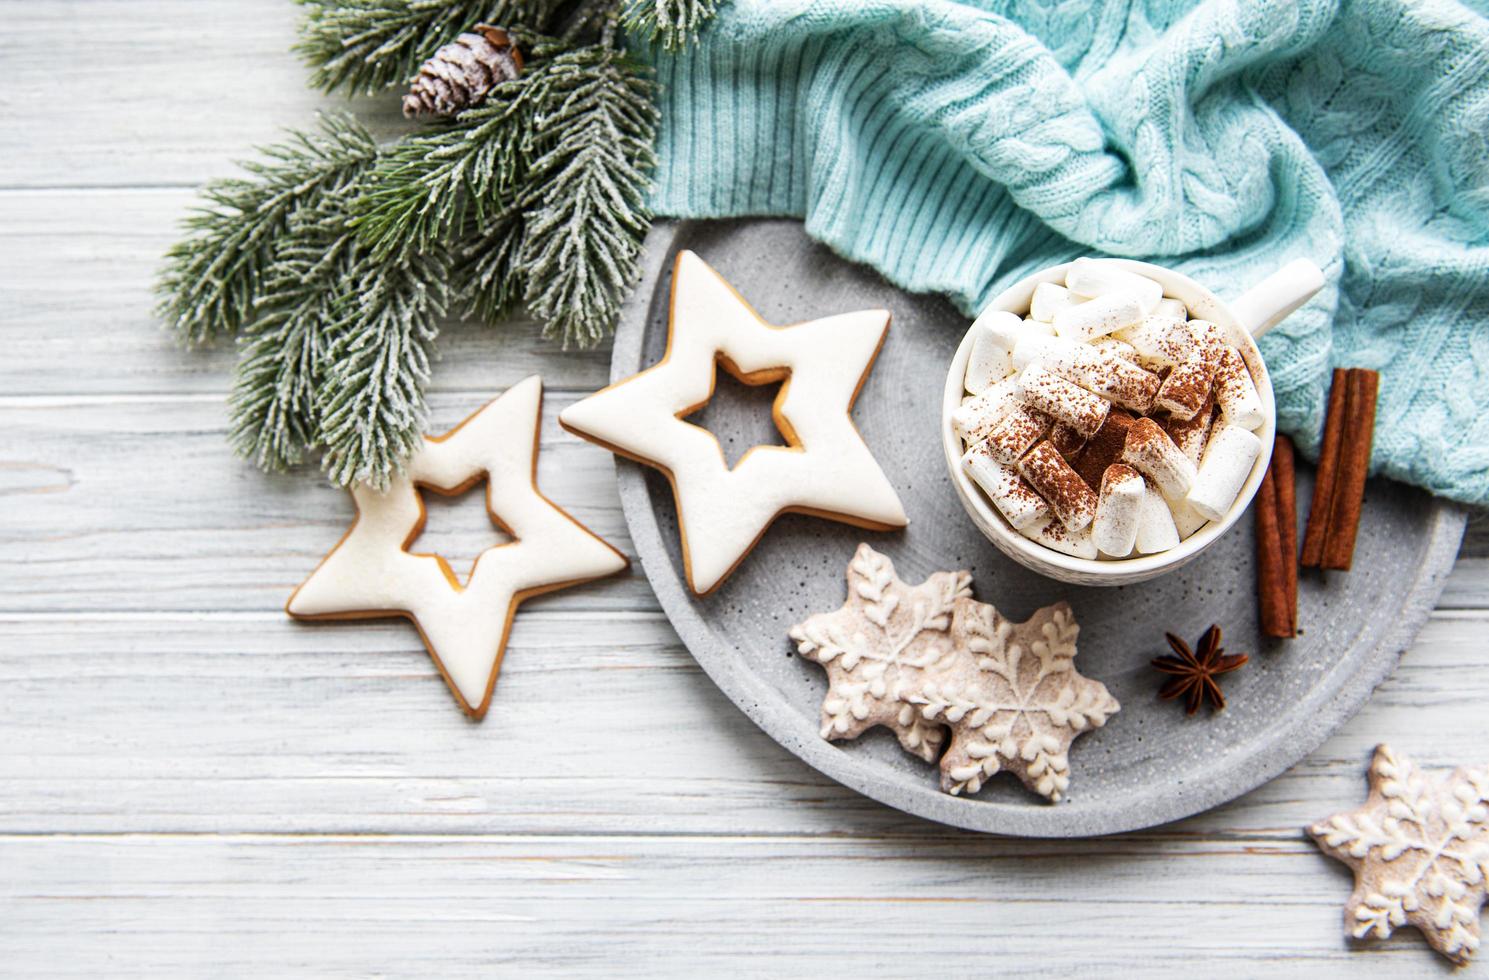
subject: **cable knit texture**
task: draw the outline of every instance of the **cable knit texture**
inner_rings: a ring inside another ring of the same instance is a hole
[[[1229,298],[1294,256],[1308,256],[1326,270],[1329,286],[1261,342],[1274,374],[1281,427],[1316,452],[1331,365],[1366,366],[1383,372],[1374,461],[1376,470],[1461,501],[1489,504],[1489,60],[1488,0],[732,0],[695,49],[653,54],[662,88],[663,122],[655,208],[671,216],[799,215],[810,234],[909,290],[946,293],[970,315],[1019,276],[1090,252],[1145,258],[1177,268]]]

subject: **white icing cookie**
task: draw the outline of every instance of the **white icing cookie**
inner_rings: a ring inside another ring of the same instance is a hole
[[[1005,770],[1052,803],[1063,799],[1071,777],[1069,751],[1077,736],[1103,726],[1121,707],[1104,685],[1080,674],[1073,665],[1078,627],[1066,602],[1043,608],[1022,624],[1008,621],[990,605],[972,600],[968,572],[938,572],[914,587],[899,580],[889,559],[862,543],[848,566],[847,602],[836,611],[814,615],[788,631],[800,654],[826,668],[830,687],[821,706],[821,736],[831,740],[852,740],[876,725],[892,729],[904,749],[940,766],[942,789],[952,794],[976,793],[992,775]]]
[[[1345,909],[1345,929],[1353,938],[1388,938],[1395,928],[1409,924],[1419,929],[1432,947],[1458,965],[1466,963],[1480,946],[1479,915],[1486,898],[1486,875],[1489,871],[1489,767],[1459,768],[1439,779],[1430,778],[1385,745],[1378,745],[1369,770],[1369,795],[1363,806],[1312,825],[1308,831],[1324,853],[1352,867],[1356,883]]]
[[[430,653],[464,712],[479,720],[488,708],[513,616],[525,598],[619,572],[628,560],[539,493],[535,481],[542,389],[541,378],[532,375],[442,436],[429,437],[384,494],[359,485],[352,490],[358,513],[352,528],[289,599],[286,612],[300,619],[358,619],[402,615],[414,621]],[[419,488],[450,495],[462,492],[483,478],[487,481],[486,508],[494,521],[516,539],[481,552],[464,587],[443,557],[406,551],[424,526],[425,512]]]
[[[677,255],[672,286],[668,346],[662,361],[567,408],[559,417],[564,428],[617,453],[662,470],[672,483],[681,529],[685,574],[694,593],[703,595],[719,587],[778,516],[788,512],[812,514],[875,530],[903,527],[908,521],[898,497],[848,415],[888,329],[888,311],[870,310],[832,316],[786,327],[768,325],[718,274],[691,251]],[[712,397],[716,367],[721,367],[749,385],[783,381],[772,412],[787,446],[754,446],[730,469],[713,434],[683,420]]]

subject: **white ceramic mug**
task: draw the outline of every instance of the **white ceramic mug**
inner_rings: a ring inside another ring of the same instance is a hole
[[[1165,295],[1181,300],[1189,310],[1191,318],[1212,321],[1226,332],[1229,342],[1241,353],[1254,379],[1267,419],[1256,433],[1263,448],[1240,492],[1223,518],[1209,523],[1169,551],[1118,560],[1084,559],[1055,551],[1027,538],[1012,528],[960,466],[964,448],[950,421],[964,395],[964,378],[974,336],[968,331],[952,360],[945,385],[941,417],[941,433],[947,466],[960,501],[975,525],[1002,552],[1029,569],[1057,580],[1080,585],[1123,585],[1147,580],[1186,564],[1221,537],[1249,506],[1269,466],[1275,433],[1275,400],[1269,374],[1255,340],[1316,294],[1325,282],[1321,270],[1305,258],[1287,264],[1228,305],[1191,278],[1162,267],[1134,260],[1108,260],[1162,284]],[[1035,287],[1042,282],[1064,283],[1068,263],[1030,275],[996,297],[987,307],[1026,316]]]

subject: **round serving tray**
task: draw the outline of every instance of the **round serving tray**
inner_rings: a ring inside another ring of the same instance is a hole
[[[814,768],[873,799],[928,819],[977,831],[1036,837],[1075,837],[1124,832],[1170,822],[1233,799],[1293,766],[1351,716],[1390,672],[1436,602],[1461,540],[1466,515],[1418,490],[1384,480],[1371,481],[1352,573],[1304,577],[1300,587],[1301,636],[1290,642],[1265,641],[1256,618],[1253,522],[1246,517],[1199,559],[1160,579],[1127,587],[1083,588],[1042,578],[1002,556],[969,522],[948,480],[937,434],[940,394],[947,365],[969,321],[940,298],[906,294],[808,238],[798,221],[751,219],[658,224],[648,240],[643,279],[616,332],[611,378],[620,379],[660,360],[665,349],[671,266],[678,249],[692,249],[721,273],[770,323],[785,324],[865,307],[888,308],[893,318],[886,342],[854,408],[853,419],[898,491],[911,521],[907,530],[879,534],[816,518],[789,515],[776,522],[718,592],[695,598],[683,578],[675,509],[668,481],[659,472],[620,458],[617,463],[623,510],[644,571],[678,634],[713,681],[765,732]],[[1053,806],[1027,792],[1012,776],[998,776],[972,797],[952,797],[938,790],[937,769],[903,752],[889,732],[875,729],[855,742],[829,743],[818,735],[818,712],[826,686],[823,669],[794,655],[786,630],[812,613],[837,609],[845,599],[845,567],[860,540],[889,555],[903,579],[914,582],[937,570],[968,569],[976,596],[1016,620],[1062,598],[1071,603],[1081,628],[1077,667],[1107,685],[1123,708],[1104,728],[1077,739],[1071,754],[1072,778],[1066,800]],[[1249,665],[1225,679],[1228,709],[1187,718],[1180,705],[1155,698],[1160,678],[1148,661],[1165,650],[1165,630],[1195,640],[1212,622],[1223,625],[1227,650],[1253,654]],[[697,420],[716,434],[732,459],[753,443],[777,442],[763,398],[756,407],[713,402]],[[1298,496],[1306,512],[1313,471],[1300,466]]]

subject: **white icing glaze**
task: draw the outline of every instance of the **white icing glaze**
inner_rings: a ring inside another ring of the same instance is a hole
[[[848,413],[889,326],[887,310],[864,310],[777,328],[764,322],[731,287],[693,252],[682,251],[675,262],[668,350],[662,361],[569,407],[559,417],[566,429],[667,472],[672,478],[682,532],[685,570],[692,591],[702,595],[718,587],[778,515],[790,510],[806,511],[877,529],[905,526],[907,518],[896,493],[853,424]],[[776,417],[792,446],[755,446],[730,470],[714,435],[680,418],[711,397],[716,360],[721,354],[745,376],[790,372],[776,401]]]
[[[384,494],[360,485],[352,490],[359,514],[351,530],[289,599],[287,612],[300,618],[360,618],[401,613],[412,617],[462,708],[478,718],[485,712],[499,668],[510,622],[518,604],[530,595],[612,574],[626,567],[626,559],[538,492],[534,480],[542,389],[540,377],[532,376],[517,384],[442,437],[428,438]],[[424,515],[419,485],[451,492],[485,475],[487,508],[516,539],[480,553],[463,588],[442,557],[405,551],[423,525]]]
[[[1385,744],[1376,747],[1368,775],[1369,794],[1360,808],[1340,813],[1307,828],[1322,851],[1352,868],[1356,882],[1345,908],[1345,929],[1354,938],[1386,938],[1404,924],[1417,927],[1432,947],[1459,966],[1468,962],[1480,946],[1479,918],[1489,884],[1489,767],[1460,767],[1438,778],[1429,776]]]

